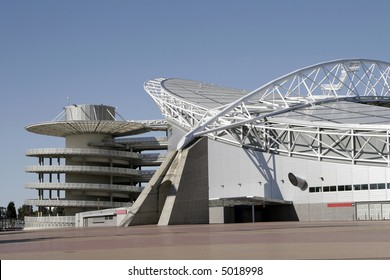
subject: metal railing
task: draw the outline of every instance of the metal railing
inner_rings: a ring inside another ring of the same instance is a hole
[[[65,166],[57,165],[45,165],[39,166],[26,166],[26,172],[45,173],[78,173],[101,174],[106,175],[129,176],[141,176],[141,171],[128,168],[111,167],[91,166],[83,166],[75,165],[73,166],[69,165]]]
[[[35,228],[50,228],[69,227],[74,227],[75,225],[75,216],[56,216],[36,217],[24,217],[25,223],[24,229]]]
[[[4,231],[19,230],[23,229],[24,225],[24,224],[23,220],[16,219],[0,218],[0,231]]]
[[[130,185],[125,185],[103,184],[81,183],[28,183],[24,186],[29,189],[33,189],[56,190],[93,190],[123,192],[141,192],[143,188],[141,187]]]
[[[111,150],[102,149],[82,148],[39,148],[37,149],[31,149],[27,150],[26,155],[29,156],[52,156],[54,155],[60,157],[72,156],[76,155],[83,156],[89,156],[104,157],[115,158],[136,159],[140,159],[141,157],[140,153],[129,152],[125,151]]]
[[[84,208],[82,207],[103,208],[112,208],[129,207],[133,204],[130,202],[122,202],[100,201],[91,201],[77,200],[51,199],[53,200],[44,199],[38,200],[40,199],[28,199],[24,201],[26,205],[30,205],[50,207],[79,207]]]
[[[165,158],[167,154],[168,153],[152,153],[150,154],[141,154],[141,157],[142,161],[160,161],[162,162]]]

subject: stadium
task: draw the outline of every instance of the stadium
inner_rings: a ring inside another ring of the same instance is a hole
[[[189,80],[157,78],[145,82],[145,89],[161,111],[165,121],[167,154],[147,181],[137,192],[137,198],[130,201],[127,191],[120,198],[124,211],[111,212],[115,217],[122,216],[116,225],[123,226],[146,224],[229,223],[244,222],[281,221],[390,220],[390,107],[390,63],[366,59],[344,59],[317,64],[297,70],[274,80],[252,91],[223,87],[208,83]],[[114,144],[124,140],[111,137],[136,134],[142,130],[132,129],[131,132],[103,132],[99,135],[111,135],[109,143]],[[57,124],[57,122],[27,126],[28,131],[44,134],[51,134],[46,130],[37,129]],[[94,133],[78,129],[74,134],[85,139]],[[79,215],[76,221],[97,215],[94,204],[87,216]],[[30,187],[40,189],[39,194],[48,186],[40,184]],[[139,122],[148,131],[158,128]],[[78,183],[86,178],[76,171]],[[84,140],[84,148],[90,146],[91,140]],[[108,181],[105,187],[107,192],[113,184]],[[36,168],[30,172],[43,172]],[[35,150],[31,155],[39,155]],[[88,225],[85,221],[78,224]],[[77,123],[81,120],[71,120]]]

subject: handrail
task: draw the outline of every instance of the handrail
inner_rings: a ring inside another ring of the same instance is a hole
[[[102,190],[106,191],[125,192],[140,192],[144,189],[142,187],[130,185],[126,185],[104,184],[81,183],[28,183],[24,186],[29,189],[33,189],[56,190],[67,190],[71,189],[76,190]]]
[[[110,167],[90,166],[68,165],[44,165],[40,166],[35,165],[26,167],[26,172],[47,173],[80,173],[103,174],[112,175],[133,176],[142,176],[142,171],[128,168]]]
[[[168,142],[167,137],[129,137],[130,138],[125,138],[115,139],[115,142],[118,143],[151,143],[155,142],[164,143]]]
[[[140,153],[129,152],[125,151],[111,150],[104,149],[82,148],[39,148],[35,149],[31,149],[27,150],[26,155],[29,156],[47,156],[52,155],[61,156],[65,157],[69,155],[72,156],[76,155],[85,156],[95,156],[99,157],[102,156],[116,158],[127,158],[140,159],[141,157]]]
[[[26,205],[44,206],[49,207],[59,207],[57,206],[64,207],[93,207],[110,208],[129,207],[133,204],[130,202],[121,202],[99,201],[93,201],[71,200],[51,200],[45,199],[41,200],[37,199],[28,199],[24,201]]]

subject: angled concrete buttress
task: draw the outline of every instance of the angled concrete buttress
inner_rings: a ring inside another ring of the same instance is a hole
[[[168,155],[163,163],[135,202],[130,208],[126,217],[120,226],[126,226],[146,224],[156,224],[160,225],[202,223],[209,223],[208,171],[207,144],[207,138],[199,140],[189,147],[180,151],[171,151]]]

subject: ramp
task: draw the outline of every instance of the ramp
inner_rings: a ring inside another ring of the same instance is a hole
[[[120,226],[124,227],[128,226],[132,224],[134,225],[151,224],[156,224],[158,221],[158,208],[157,210],[158,202],[158,187],[161,183],[164,177],[172,162],[175,158],[177,152],[176,150],[168,153],[168,154],[164,161],[159,168],[154,174],[149,182],[133,204],[127,211],[128,212],[126,216],[123,220]]]
[[[162,225],[177,224],[209,223],[208,173],[207,139],[201,139],[189,147],[180,151],[174,151],[170,152],[158,170],[132,206],[128,210],[128,214],[120,225],[123,226],[154,224]]]

